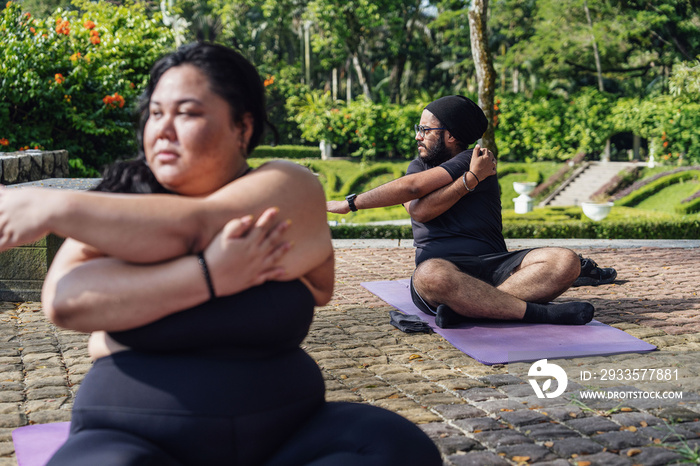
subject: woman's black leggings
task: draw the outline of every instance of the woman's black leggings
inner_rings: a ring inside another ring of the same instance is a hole
[[[82,383],[74,405],[70,437],[48,464],[77,466],[168,465],[252,465],[292,466],[297,465],[438,466],[441,461],[436,447],[420,429],[400,416],[373,406],[349,403],[326,403],[324,382],[318,366],[299,346],[308,331],[313,315],[313,297],[304,284],[296,280],[289,282],[269,282],[235,295],[219,298],[137,329],[111,334],[114,338],[134,349],[97,360]]]
[[[237,361],[143,354],[130,351],[99,359],[82,384],[74,407],[69,439],[50,461],[49,465],[93,466],[156,465],[259,465],[282,466],[307,465],[428,466],[441,464],[440,455],[431,440],[417,427],[402,417],[384,409],[355,403],[327,403],[323,400],[324,390],[320,372],[311,358],[300,349],[270,361]]]

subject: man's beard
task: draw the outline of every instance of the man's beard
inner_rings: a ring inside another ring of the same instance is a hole
[[[428,148],[423,142],[418,144],[425,148],[427,152],[425,156],[420,156],[421,160],[431,167],[437,166],[450,159],[452,154],[450,152],[446,147],[444,139],[444,132],[431,148]]]

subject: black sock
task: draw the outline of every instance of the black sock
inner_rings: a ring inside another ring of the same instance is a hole
[[[448,328],[456,325],[463,322],[470,320],[469,318],[461,315],[457,313],[446,305],[442,304],[438,306],[436,312],[435,321],[436,325],[441,328]]]
[[[567,325],[584,325],[592,320],[595,309],[592,304],[585,302],[575,302],[555,303],[541,304],[526,302],[527,306],[523,321],[534,323],[545,323]]]

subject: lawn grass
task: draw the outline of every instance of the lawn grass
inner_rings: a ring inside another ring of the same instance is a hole
[[[657,211],[661,212],[674,213],[674,207],[682,201],[693,194],[700,189],[700,181],[693,179],[671,185],[661,190],[654,195],[642,201],[635,206],[637,209]]]

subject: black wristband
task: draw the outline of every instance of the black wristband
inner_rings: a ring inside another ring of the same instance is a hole
[[[204,257],[203,252],[199,252],[197,255],[198,261],[203,275],[206,281],[210,294],[210,299],[216,298],[216,294],[213,285],[209,271],[208,266]]]
[[[357,212],[358,210],[354,202],[357,197],[357,194],[351,194],[345,197],[348,203],[350,210],[354,212]]]

